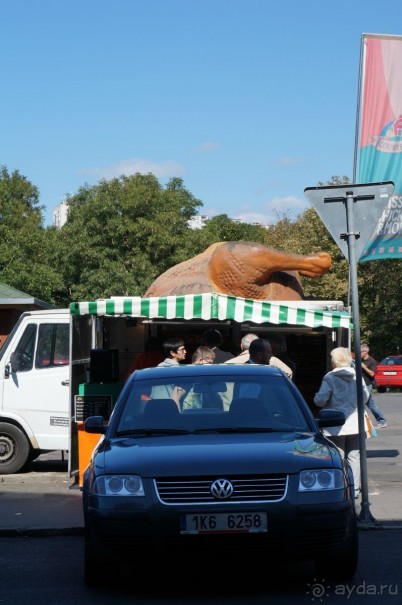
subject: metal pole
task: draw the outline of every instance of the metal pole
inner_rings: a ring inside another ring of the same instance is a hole
[[[370,504],[368,500],[368,482],[366,452],[366,435],[364,411],[362,373],[362,367],[360,350],[361,346],[360,335],[359,310],[359,304],[357,274],[356,249],[356,239],[360,234],[354,232],[354,199],[352,191],[346,191],[346,198],[347,231],[346,235],[348,247],[352,301],[352,315],[354,330],[354,344],[356,376],[357,403],[358,413],[359,438],[362,500],[359,521],[373,523],[375,520],[370,511]]]

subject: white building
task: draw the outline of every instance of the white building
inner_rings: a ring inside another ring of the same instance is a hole
[[[67,202],[61,202],[53,211],[53,226],[54,226],[59,229],[66,223],[69,209]]]

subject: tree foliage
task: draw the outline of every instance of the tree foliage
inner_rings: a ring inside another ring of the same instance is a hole
[[[69,210],[68,221],[60,231],[60,249],[62,253],[59,257],[65,284],[65,301],[85,300],[116,295],[126,296],[143,295],[149,285],[161,273],[170,267],[190,257],[193,253],[193,232],[186,223],[196,212],[201,203],[184,187],[181,179],[172,179],[165,188],[161,186],[155,176],[137,174],[129,177],[124,176],[108,181],[102,181],[94,187],[84,186],[68,200]]]
[[[199,238],[199,243],[200,251],[202,251],[215,242],[234,241],[245,241],[263,243],[265,228],[259,225],[253,225],[234,221],[224,214],[210,218],[207,222],[204,228],[198,232]]]
[[[15,288],[51,303],[57,302],[53,294],[54,290],[61,286],[60,279],[57,268],[52,262],[54,240],[43,227],[42,208],[39,204],[39,190],[16,170],[10,174],[5,166],[0,166],[0,281]]]
[[[402,265],[400,259],[386,259],[378,261],[369,261],[358,265],[359,283],[359,300],[362,340],[368,343],[370,347],[370,353],[379,360],[389,354],[402,353],[402,316],[400,311],[401,307],[402,285]]]

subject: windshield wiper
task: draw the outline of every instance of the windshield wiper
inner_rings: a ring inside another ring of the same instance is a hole
[[[117,437],[136,435],[136,434],[149,436],[154,434],[165,435],[172,435],[189,434],[193,432],[185,429],[179,429],[157,428],[133,428],[133,429],[121,431],[117,431],[116,434]]]

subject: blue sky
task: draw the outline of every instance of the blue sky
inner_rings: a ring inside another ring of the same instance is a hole
[[[123,174],[153,172],[164,185],[170,177],[181,177],[189,191],[204,204],[199,212],[211,216],[222,213],[251,222],[273,223],[279,211],[295,215],[309,206],[303,189],[328,181],[333,174],[352,178],[361,33],[402,34],[402,5],[399,0],[374,1],[332,0],[101,0],[0,0],[1,95],[0,100],[0,163],[10,171],[17,170],[39,188],[41,203],[46,206],[45,224],[51,224],[53,208],[86,183],[91,184]]]

